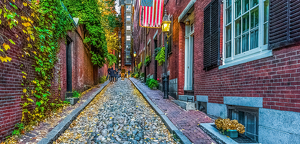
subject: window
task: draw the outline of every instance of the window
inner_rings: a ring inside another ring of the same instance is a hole
[[[126,40],[129,41],[131,40],[131,37],[130,36],[126,36]]]
[[[245,107],[239,106],[228,106],[228,117],[232,120],[239,120],[237,121],[245,126],[245,132],[246,133],[242,134],[253,140],[258,141],[258,108]]]
[[[262,1],[258,0],[226,0],[224,8],[225,13],[224,30],[224,36],[225,36],[224,40],[223,61],[223,65],[225,65],[236,60],[240,60],[249,56],[253,56],[253,54],[259,54],[263,51],[268,49],[268,41],[269,5],[269,0]]]
[[[129,32],[131,30],[131,26],[126,26],[126,28]]]
[[[129,11],[130,13],[131,9],[131,5],[127,5],[126,7],[126,11]]]
[[[129,15],[130,16],[126,16],[126,20],[129,21],[131,21],[131,16]]]

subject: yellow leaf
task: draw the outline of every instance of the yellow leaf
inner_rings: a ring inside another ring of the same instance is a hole
[[[24,4],[22,5],[27,6],[27,3],[25,2],[22,3]]]
[[[23,89],[23,92],[26,93],[28,91],[25,89]]]
[[[24,30],[22,31],[26,34],[28,33]]]
[[[0,56],[0,60],[3,62],[5,62],[9,61],[9,63],[12,59],[11,58],[6,56],[7,57],[4,57]]]
[[[27,40],[30,41],[30,38],[28,36]]]
[[[30,37],[34,42],[35,38],[33,35],[30,35]]]
[[[31,26],[31,24],[27,22],[28,23],[22,23],[22,26],[23,24],[26,28],[27,27]]]
[[[33,52],[36,56],[36,51],[34,51]]]
[[[33,102],[34,102],[32,99],[28,98],[27,99],[28,101]]]
[[[36,84],[36,81],[35,80],[31,81]]]
[[[112,117],[109,118],[112,119]]]
[[[26,76],[23,76],[24,79],[26,79]]]
[[[30,44],[27,45],[29,46],[27,47],[32,48],[32,45]]]
[[[5,50],[11,49],[10,48],[10,46],[8,44],[4,43],[3,46]]]

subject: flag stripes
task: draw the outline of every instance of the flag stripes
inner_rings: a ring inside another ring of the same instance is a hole
[[[162,27],[161,26],[162,21],[163,13],[164,0],[140,0],[140,15],[139,22],[141,27],[156,28]]]

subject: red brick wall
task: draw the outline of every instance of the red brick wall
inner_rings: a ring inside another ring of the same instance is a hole
[[[0,31],[4,31],[5,36],[12,39],[17,45],[10,45],[11,49],[7,51],[8,56],[12,58],[11,62],[4,63],[0,62],[0,141],[7,136],[11,134],[15,124],[21,122],[22,113],[22,109],[20,105],[21,101],[21,97],[23,88],[21,85],[23,76],[22,71],[27,72],[27,80],[30,81],[34,79],[36,75],[35,69],[31,66],[35,63],[35,60],[30,57],[25,57],[23,61],[21,48],[23,47],[22,41],[21,41],[14,36],[18,32],[13,28],[12,30],[1,28],[0,27]],[[92,85],[94,84],[97,72],[98,71],[94,72],[96,68],[92,65],[91,61],[91,57],[88,50],[84,46],[80,37],[82,27],[77,28],[79,35],[75,32],[67,32],[73,41],[71,45],[72,53],[72,77],[73,89],[76,90],[82,91],[84,85]],[[65,39],[63,39],[59,42],[60,46],[59,51],[57,55],[58,61],[57,61],[53,70],[53,77],[51,89],[52,99],[59,98],[64,100],[66,89],[66,48]],[[25,66],[20,67],[22,63]],[[28,109],[34,109],[32,107]],[[34,97],[32,99],[36,100]]]
[[[195,62],[195,95],[207,95],[210,103],[223,103],[223,97],[226,96],[251,97],[263,97],[263,107],[271,109],[300,112],[300,57],[300,45],[296,45],[283,48],[277,50],[273,50],[273,56],[222,69],[216,68],[206,72],[203,69],[203,8],[211,1],[207,0],[205,1],[196,1],[195,6],[195,14],[197,17],[195,24],[195,46],[194,50],[195,52],[194,56]],[[222,32],[220,36],[221,52],[222,50]],[[221,16],[221,29],[222,27],[222,22],[223,18]]]

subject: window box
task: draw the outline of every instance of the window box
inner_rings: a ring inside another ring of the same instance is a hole
[[[231,138],[237,138],[238,136],[238,131],[236,130],[226,130],[228,131],[224,131],[224,133],[225,135],[230,137]]]

